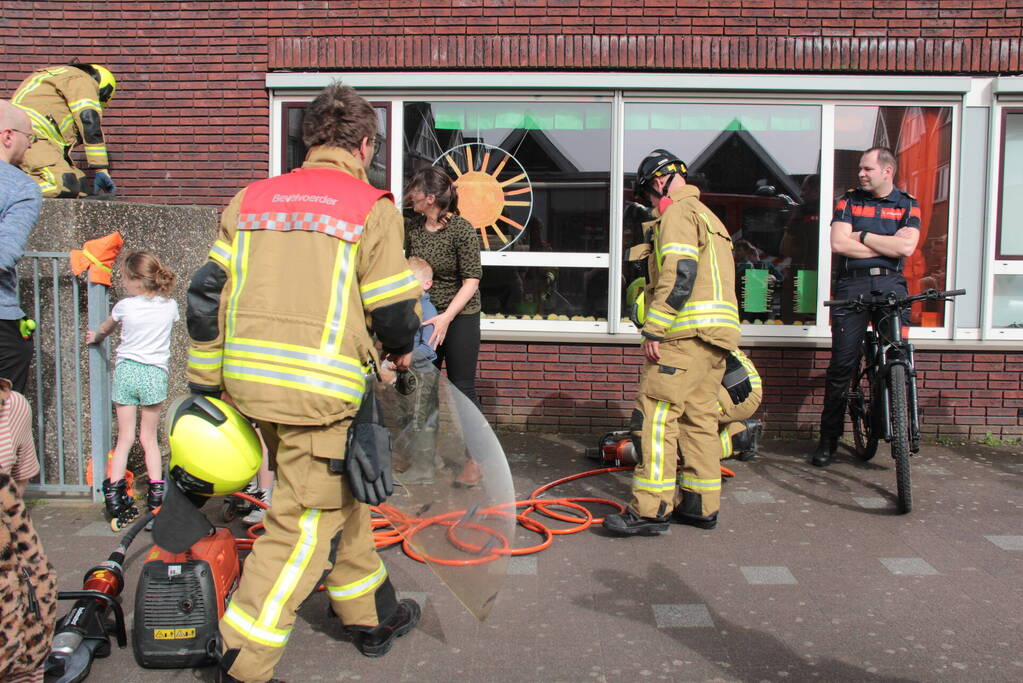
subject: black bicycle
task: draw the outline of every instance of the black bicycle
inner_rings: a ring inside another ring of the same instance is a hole
[[[865,462],[875,455],[880,439],[890,443],[896,471],[899,512],[908,513],[912,507],[909,457],[919,451],[920,431],[913,345],[903,336],[902,312],[916,301],[947,301],[964,294],[966,290],[939,291],[930,289],[916,295],[901,298],[892,293],[870,297],[862,296],[855,299],[825,301],[823,305],[835,308],[847,308],[858,312],[869,311],[875,329],[868,329],[864,337],[862,351],[848,391],[848,407],[853,429],[855,455]]]

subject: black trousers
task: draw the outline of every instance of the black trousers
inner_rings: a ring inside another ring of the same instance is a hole
[[[436,350],[437,356],[433,364],[439,369],[446,364],[448,379],[479,408],[480,406],[476,391],[475,382],[480,342],[480,313],[464,314],[455,316],[448,328],[445,340]]]
[[[862,350],[862,342],[869,322],[873,322],[876,330],[880,319],[871,320],[870,312],[857,312],[847,309],[833,310],[831,317],[832,335],[832,353],[826,375],[824,404],[821,418],[820,431],[822,437],[837,438],[843,434],[848,390]],[[874,277],[851,277],[839,279],[832,294],[832,299],[850,299],[862,295],[885,294],[892,292],[899,296],[907,296],[906,281],[899,273]],[[903,324],[908,324],[908,310],[904,316]]]
[[[19,320],[0,320],[0,376],[11,380],[14,390],[24,394],[29,374],[29,368],[33,354],[33,344],[31,340],[21,337]]]

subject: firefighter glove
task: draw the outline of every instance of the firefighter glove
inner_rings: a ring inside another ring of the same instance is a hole
[[[347,450],[345,460],[345,469],[350,489],[357,500],[370,505],[381,505],[393,491],[394,483],[391,463],[390,440],[389,433],[382,425],[371,423],[361,423],[355,422],[349,430]]]
[[[748,372],[739,359],[730,353],[727,357],[726,362],[726,369],[722,380],[722,384],[726,389],[734,404],[738,405],[744,401],[752,391],[752,387]]]
[[[116,185],[108,173],[102,169],[96,172],[94,180],[93,192],[96,196],[102,193],[112,194],[110,195],[116,194]]]

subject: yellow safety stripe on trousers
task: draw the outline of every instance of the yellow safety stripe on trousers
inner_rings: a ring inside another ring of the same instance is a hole
[[[230,273],[232,277],[232,291],[229,299],[226,317],[226,336],[233,338],[236,324],[235,318],[239,296],[244,287],[245,279],[247,275],[246,266],[249,248],[250,232],[238,230],[235,234],[232,249],[232,256],[230,266]]]
[[[651,460],[649,474],[649,478],[641,478],[633,475],[633,486],[638,489],[657,492],[675,489],[675,473],[672,471],[670,478],[665,478],[664,468],[665,442],[665,435],[668,412],[671,404],[664,401],[658,401],[654,409],[654,413],[650,420],[650,432],[643,437],[649,440]]]
[[[720,475],[717,478],[707,479],[692,478],[683,476],[681,483],[681,487],[701,491],[719,491],[721,488],[721,480]]]
[[[330,599],[338,601],[352,600],[368,593],[374,590],[384,582],[388,575],[385,567],[381,559],[380,565],[376,570],[367,576],[353,582],[344,585],[336,586],[327,585],[326,589],[329,595]]]
[[[706,227],[708,232],[707,243],[707,248],[709,252],[713,290],[713,300],[720,300],[723,298],[720,268],[716,255],[714,240],[715,231],[707,215],[701,212],[699,215]]]
[[[721,459],[725,459],[731,456],[733,451],[732,440],[727,427],[724,427],[719,434],[719,438],[722,448],[722,452]]]
[[[395,275],[360,286],[360,293],[364,306],[369,306],[380,300],[392,297],[413,289],[418,285],[417,281],[411,270],[405,270]]]
[[[36,181],[42,193],[52,190],[57,191],[58,187],[52,171],[48,168],[36,169],[42,174],[43,178],[36,178]]]
[[[667,332],[675,332],[698,327],[726,327],[740,329],[737,307],[729,301],[697,301],[689,302],[679,311]]]
[[[219,369],[223,363],[223,355],[221,351],[202,351],[190,348],[188,354],[188,360],[187,364],[189,368],[193,368],[197,370],[208,370]]]
[[[676,254],[683,258],[687,258],[693,260],[699,260],[699,253],[698,248],[694,245],[678,243],[667,243],[660,246],[658,253],[658,261],[659,267],[663,263],[663,259],[670,254]]]
[[[343,338],[349,305],[349,295],[355,279],[355,269],[352,265],[357,261],[358,243],[352,243],[338,240],[337,253],[331,281],[335,283],[331,296],[321,340],[322,348],[328,350],[336,350],[340,349]]]
[[[287,642],[290,636],[290,629],[267,628],[257,625],[256,620],[247,614],[232,601],[225,611],[222,621],[230,625],[242,636],[251,641],[272,647],[283,647]]]
[[[279,574],[264,603],[256,625],[266,629],[275,629],[285,607],[293,595],[300,581],[305,573],[314,554],[318,543],[318,525],[321,515],[321,510],[309,507],[298,520],[300,534],[288,559]],[[316,571],[321,571],[317,566]]]
[[[71,112],[76,113],[86,109],[94,109],[99,111],[103,111],[101,105],[98,101],[86,98],[68,102],[68,107]]]
[[[231,260],[231,254],[230,245],[222,240],[216,240],[212,246],[208,256],[208,258],[218,263],[226,269],[230,268]]]
[[[321,374],[331,379],[353,379],[361,382],[367,370],[357,358],[338,354],[325,354],[321,350],[304,346],[252,339],[229,337],[225,343],[225,357],[256,361],[268,364],[279,364],[285,366],[295,366],[309,370],[314,374]]]

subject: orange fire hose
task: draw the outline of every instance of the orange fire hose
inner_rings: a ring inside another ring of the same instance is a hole
[[[471,566],[493,561],[502,556],[518,556],[536,553],[546,549],[552,544],[554,536],[578,533],[604,521],[604,517],[596,517],[583,503],[609,506],[621,513],[625,511],[625,506],[617,501],[591,496],[568,496],[556,498],[540,498],[542,494],[560,485],[586,477],[634,469],[630,466],[602,468],[570,475],[541,486],[532,492],[529,499],[478,511],[476,516],[513,516],[522,528],[541,536],[540,542],[532,546],[513,549],[511,541],[484,525],[458,522],[467,511],[459,510],[432,517],[417,518],[408,516],[392,506],[385,505],[371,507],[375,544],[378,549],[401,544],[404,554],[419,562],[429,561],[446,566]],[[447,538],[454,547],[477,556],[467,559],[451,559],[426,556],[412,548],[411,539],[420,531],[435,525],[446,527]],[[494,542],[479,546],[461,540],[456,533],[459,528],[477,531],[491,536]],[[239,549],[250,549],[263,525],[259,523],[247,529],[247,538],[237,539]],[[555,520],[575,525],[565,528],[549,527],[530,515],[534,512]],[[268,507],[263,501],[241,492],[232,495],[264,508]],[[734,477],[733,471],[721,465],[722,477]],[[552,507],[572,510],[579,514],[568,514],[551,510]],[[518,514],[513,510],[525,507],[524,511]],[[488,554],[480,555],[485,549]]]

